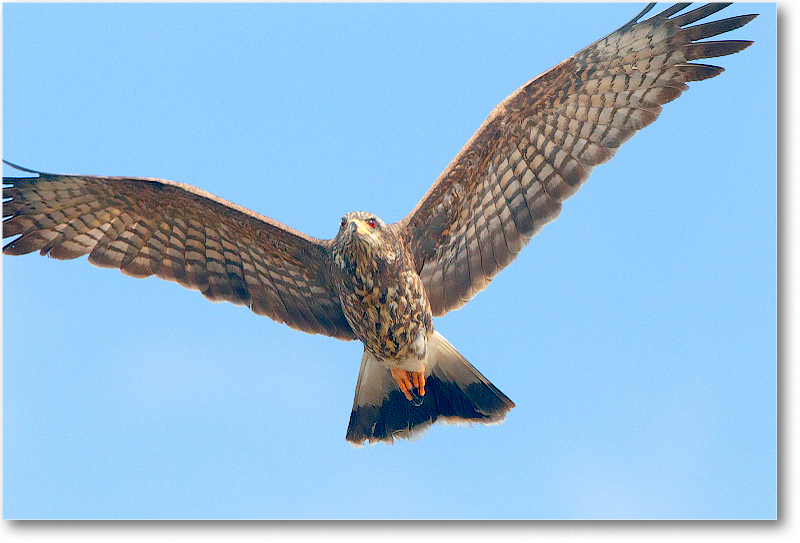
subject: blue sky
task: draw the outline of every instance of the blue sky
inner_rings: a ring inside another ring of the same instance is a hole
[[[67,262],[33,256],[3,258],[3,515],[7,518],[764,518],[776,517],[776,82],[775,4],[730,6],[715,18],[755,12],[761,17],[725,37],[757,41],[745,52],[711,61],[727,68],[720,77],[695,84],[595,174],[507,270],[464,308],[435,321],[436,328],[517,405],[501,426],[462,428],[436,425],[422,440],[354,449],[344,441],[362,349],[359,343],[305,335],[230,304],[211,304],[199,294],[156,279],[136,280],[88,265],[85,258]],[[499,101],[534,76],[623,24],[641,9],[641,5],[111,5],[7,4],[3,6],[3,157],[26,167],[51,172],[159,177],[189,183],[318,237],[331,238],[344,212],[364,208],[392,223],[408,212]]]

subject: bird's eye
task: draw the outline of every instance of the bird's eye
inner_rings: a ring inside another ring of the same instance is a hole
[[[366,221],[368,226],[371,228],[375,228],[377,225],[377,221],[373,218],[371,218]]]
[[[340,228],[344,228],[347,222],[345,218],[344,217],[341,219]]]

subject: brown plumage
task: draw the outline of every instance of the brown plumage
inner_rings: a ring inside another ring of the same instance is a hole
[[[332,248],[333,280],[346,319],[354,333],[370,354],[379,360],[424,359],[423,339],[417,342],[418,336],[423,338],[433,331],[431,310],[421,281],[406,250],[385,223],[373,215],[362,212],[351,212],[344,217]],[[363,231],[357,227],[365,224]]]
[[[461,307],[494,278],[541,228],[559,215],[562,203],[580,188],[595,166],[609,160],[619,146],[658,117],[662,105],[680,96],[688,82],[717,76],[723,69],[690,61],[735,53],[752,44],[747,41],[696,41],[736,29],[756,17],[748,15],[688,26],[726,7],[715,3],[678,15],[687,5],[678,4],[647,20],[638,22],[652,4],[627,24],[522,86],[498,105],[411,212],[402,220],[388,225],[372,214],[357,212],[346,215],[334,240],[319,240],[188,185],[155,179],[58,175],[30,171],[35,177],[4,178],[3,237],[18,236],[4,247],[4,254],[15,255],[37,251],[63,260],[88,254],[92,265],[117,268],[134,277],[157,276],[202,292],[209,299],[237,303],[301,331],[363,342],[365,348],[347,438],[355,444],[408,437],[437,421],[498,423],[514,405],[433,329],[432,318]]]

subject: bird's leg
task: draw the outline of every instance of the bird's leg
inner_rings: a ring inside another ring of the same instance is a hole
[[[420,397],[425,395],[425,381],[424,370],[421,372],[411,372],[399,369],[391,369],[392,376],[397,382],[400,389],[408,400],[417,405],[421,405],[422,401]],[[414,389],[419,389],[418,395]]]

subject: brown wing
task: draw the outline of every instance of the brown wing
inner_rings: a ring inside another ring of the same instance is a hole
[[[314,239],[274,221],[190,186],[157,179],[56,175],[26,170],[39,176],[26,178],[4,177],[3,202],[3,237],[19,236],[4,247],[3,252],[10,255],[24,254],[37,250],[58,259],[72,259],[88,253],[90,263],[102,267],[120,268],[123,273],[136,277],[157,276],[199,291],[210,300],[249,306],[255,312],[309,333],[319,333],[343,339],[354,338],[330,284],[326,263],[330,242]]]
[[[710,4],[675,17],[686,5],[677,5],[645,21],[636,23],[654,5],[650,5],[632,21],[524,85],[498,105],[408,216],[393,225],[410,250],[427,291],[434,315],[440,316],[463,305],[490,282],[543,226],[557,218],[563,201],[573,195],[588,178],[594,166],[608,161],[620,145],[659,116],[661,105],[677,98],[687,87],[685,83],[717,76],[724,69],[688,61],[736,53],[753,43],[748,41],[693,42],[738,28],[756,17],[752,14],[682,28],[723,8],[725,4]]]

